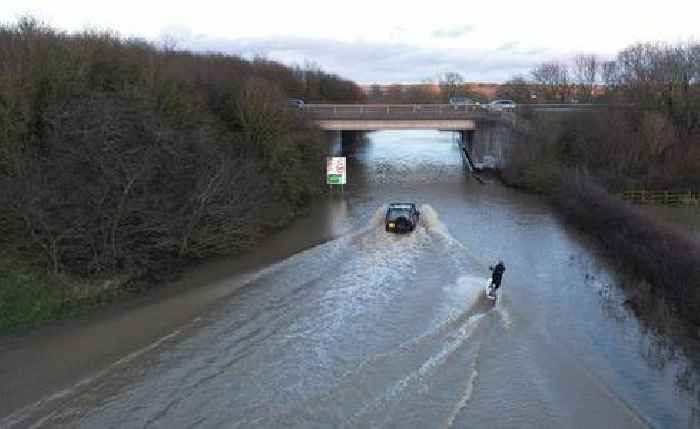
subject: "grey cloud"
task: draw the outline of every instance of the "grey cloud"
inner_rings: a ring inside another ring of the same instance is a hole
[[[215,38],[192,34],[186,31],[179,31],[174,34],[167,34],[177,42],[177,47],[197,51],[214,51],[240,55],[247,58],[260,55],[289,64],[303,64],[309,61],[317,64],[325,70],[362,83],[402,83],[419,82],[427,78],[432,78],[446,71],[457,71],[468,81],[504,81],[516,74],[526,73],[537,64],[552,58],[536,54],[528,54],[492,49],[442,49],[418,47],[405,44],[358,41],[348,42],[326,39],[287,37],[232,39]]]
[[[435,38],[456,38],[468,33],[474,30],[473,26],[469,25],[462,26],[443,29],[440,29],[433,31],[432,36]]]
[[[503,44],[496,49],[499,51],[512,51],[519,46],[519,42],[515,41],[511,41]]]
[[[543,55],[547,53],[548,51],[548,49],[546,48],[541,47],[537,48],[533,48],[528,50],[524,52],[527,55]]]

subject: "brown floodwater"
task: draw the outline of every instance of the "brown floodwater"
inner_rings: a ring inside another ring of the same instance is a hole
[[[683,348],[672,347],[623,305],[626,298],[618,275],[585,238],[561,222],[542,199],[508,189],[495,182],[478,183],[466,176],[451,132],[372,132],[366,140],[346,146],[349,184],[314,206],[311,213],[245,256],[207,262],[185,276],[165,292],[127,308],[116,309],[88,320],[69,323],[33,335],[3,340],[0,358],[0,427],[383,427],[698,427],[698,398],[690,380],[697,375]],[[415,201],[421,212],[419,226],[412,234],[394,235],[384,232],[383,217],[386,204],[395,201]],[[500,296],[494,304],[483,297],[490,265],[502,258],[507,266]]]

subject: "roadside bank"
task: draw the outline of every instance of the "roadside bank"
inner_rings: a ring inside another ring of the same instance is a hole
[[[76,386],[76,380],[83,380],[113,365],[135,357],[150,347],[186,334],[188,330],[196,328],[198,317],[223,300],[244,288],[254,272],[344,233],[344,201],[328,198],[313,204],[308,214],[295,220],[285,228],[273,234],[259,245],[238,256],[213,258],[187,269],[178,280],[169,282],[124,301],[113,301],[111,305],[102,306],[99,311],[86,312],[74,318],[56,322],[22,335],[0,335],[0,378],[3,382],[2,392],[13,392],[0,400],[0,415],[5,415],[45,396]],[[21,376],[17,376],[18,362],[22,362]]]
[[[497,172],[497,176],[507,186],[546,196],[563,219],[591,236],[610,259],[623,270],[644,279],[655,296],[672,304],[682,319],[696,327],[700,326],[700,267],[697,263],[700,259],[700,243],[690,234],[684,234],[674,227],[638,210],[610,194],[587,175],[552,165],[534,176],[528,174],[533,169],[523,168]]]

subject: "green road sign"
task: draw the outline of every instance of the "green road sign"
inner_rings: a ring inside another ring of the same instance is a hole
[[[345,185],[347,181],[346,172],[346,157],[327,157],[327,166],[326,170],[327,174],[327,184],[332,185]]]
[[[327,184],[341,184],[342,182],[342,175],[340,174],[328,174],[327,177]]]

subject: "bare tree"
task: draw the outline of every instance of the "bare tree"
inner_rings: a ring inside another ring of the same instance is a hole
[[[527,81],[525,77],[521,76],[515,76],[501,86],[499,88],[496,95],[499,98],[510,99],[520,104],[531,103],[534,95],[536,98],[536,93],[531,83]]]
[[[377,84],[373,84],[370,88],[370,92],[369,95],[370,101],[374,103],[378,103],[382,102],[384,97],[384,93],[381,86]]]
[[[405,89],[405,101],[409,103],[420,104],[428,104],[434,102],[435,98],[431,91],[430,86],[425,84],[415,84],[411,85],[407,85]]]
[[[404,89],[403,85],[395,84],[388,87],[385,94],[385,98],[388,103],[403,103],[405,98]]]
[[[617,62],[613,60],[609,61],[606,61],[601,64],[600,69],[601,79],[605,84],[607,88],[613,87],[617,82]]]
[[[440,78],[439,83],[441,90],[442,99],[446,101],[450,98],[461,93],[464,82],[463,77],[459,73],[453,72],[445,72]]]
[[[540,89],[546,102],[555,102],[564,103],[570,101],[571,95],[571,84],[567,65],[559,62],[548,62],[540,65],[534,69],[531,73],[534,82]]]
[[[590,55],[580,54],[574,58],[574,76],[577,86],[576,93],[576,97],[580,102],[589,103],[593,100],[595,86],[598,80],[599,72],[601,67],[600,60],[594,55]]]

